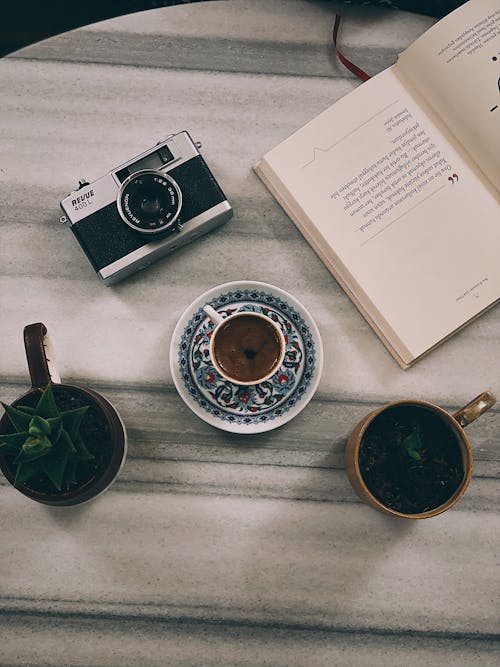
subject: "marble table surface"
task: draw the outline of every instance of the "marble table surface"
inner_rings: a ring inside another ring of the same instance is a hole
[[[110,398],[122,414],[129,433],[129,456],[118,480],[105,495],[81,507],[52,509],[33,503],[0,480],[0,665],[60,666],[107,665],[354,665],[499,665],[500,610],[499,421],[496,407],[468,428],[475,455],[474,480],[462,501],[447,513],[420,523],[387,518],[361,503],[349,485],[342,462],[346,439],[358,420],[376,406],[399,397],[419,397],[454,411],[487,387],[500,394],[500,310],[493,309],[405,373],[401,370],[250,168],[262,154],[359,83],[334,58],[329,43],[336,3],[307,0],[233,0],[162,8],[96,24],[42,42],[0,60],[1,245],[0,397],[9,402],[30,387],[21,333],[26,323],[43,321],[50,330],[62,379],[96,388]],[[305,410],[286,425],[258,436],[233,435],[213,428],[193,414],[174,390],[168,359],[169,342],[180,313],[203,291],[222,282],[247,279],[265,281],[293,293],[311,311],[323,338],[326,362],[318,390]],[[234,207],[235,217],[225,226],[113,288],[101,285],[71,233],[59,221],[59,202],[83,176],[91,181],[173,132],[185,129],[203,143],[203,154]],[[373,75],[394,62],[397,54],[434,22],[426,16],[364,8],[345,8],[341,39],[345,54]]]

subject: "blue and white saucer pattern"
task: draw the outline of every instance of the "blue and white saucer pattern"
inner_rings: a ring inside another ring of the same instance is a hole
[[[177,326],[172,339],[170,359],[172,374],[177,390],[190,408],[204,420],[224,430],[242,433],[253,433],[272,429],[288,421],[307,405],[318,384],[322,366],[322,344],[316,325],[307,311],[294,297],[280,289],[264,283],[249,281],[240,281],[219,286],[199,297],[185,312]],[[266,381],[250,386],[240,386],[221,377],[212,364],[209,353],[210,339],[215,326],[202,308],[208,303],[223,315],[246,311],[262,313],[274,320],[280,327],[285,337],[286,347],[283,363],[274,375]]]

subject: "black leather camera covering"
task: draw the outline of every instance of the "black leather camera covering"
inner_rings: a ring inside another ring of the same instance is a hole
[[[162,237],[147,238],[127,226],[119,215],[116,202],[114,202],[70,227],[96,272],[151,241],[155,241]],[[177,182],[182,192],[183,197],[180,219],[182,224],[227,199],[201,156],[197,156],[167,172]]]

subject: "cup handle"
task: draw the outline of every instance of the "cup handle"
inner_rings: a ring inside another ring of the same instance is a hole
[[[54,361],[54,356],[52,346],[49,338],[47,334],[47,327],[42,323],[34,323],[26,326],[23,333],[25,349],[32,386],[34,388],[44,387],[51,382],[56,383],[61,383],[61,379]]]
[[[466,405],[452,415],[458,422],[464,428],[493,406],[496,402],[495,396],[489,391],[485,391],[476,397]]]
[[[203,307],[203,309],[210,318],[215,325],[219,325],[224,319],[224,317],[217,312],[213,307],[207,304]]]

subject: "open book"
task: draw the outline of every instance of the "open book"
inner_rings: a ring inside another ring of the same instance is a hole
[[[260,177],[404,369],[499,300],[500,288],[500,7],[498,0],[471,0],[436,24],[399,56],[397,63],[358,87],[269,152],[253,167]]]

